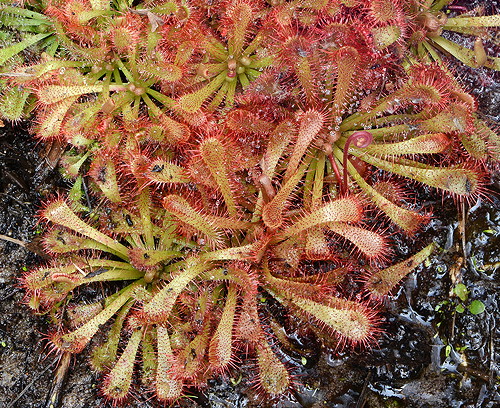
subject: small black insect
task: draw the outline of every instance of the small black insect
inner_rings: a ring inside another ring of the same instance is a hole
[[[132,227],[134,224],[129,214],[126,214],[125,216],[125,220],[128,226]]]
[[[164,169],[164,165],[159,166],[161,165],[156,164],[151,170],[151,172],[162,172]]]
[[[92,271],[86,275],[85,274],[85,278],[91,278],[101,274],[108,271],[108,269],[104,268],[100,268],[93,271]]]
[[[472,184],[469,178],[466,178],[465,181],[465,189],[468,194],[472,192]]]
[[[101,166],[103,167],[100,167],[97,173],[97,181],[102,182],[100,183],[105,183],[106,181],[107,172],[107,168],[105,166]]]

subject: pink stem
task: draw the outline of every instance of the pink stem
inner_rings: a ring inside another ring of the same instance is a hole
[[[345,192],[343,188],[344,187],[342,183],[340,182],[341,180],[340,171],[338,167],[332,154],[330,154],[327,156],[332,168],[333,172],[334,172],[341,191],[342,196]]]
[[[373,136],[370,132],[364,131],[357,131],[350,135],[347,140],[344,146],[343,155],[343,184],[342,189],[344,193],[347,193],[348,189],[347,175],[348,171],[347,169],[348,163],[348,153],[350,145],[354,143],[355,147],[360,148],[365,148],[370,145],[373,141]]]
[[[450,10],[456,10],[464,12],[466,12],[469,10],[464,6],[453,5],[449,5],[446,7]]]

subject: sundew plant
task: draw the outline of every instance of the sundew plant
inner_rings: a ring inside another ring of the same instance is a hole
[[[391,234],[413,237],[433,217],[431,209],[417,200],[416,189],[438,190],[447,199],[469,203],[486,194],[491,169],[498,169],[500,142],[498,134],[478,114],[475,100],[448,66],[451,55],[472,68],[500,70],[498,57],[487,54],[500,23],[499,15],[483,15],[481,8],[462,13],[447,9],[448,1],[386,0],[228,0],[222,1],[35,0],[16,3],[0,1],[0,59],[1,119],[14,122],[30,118],[33,136],[43,143],[56,141],[66,146],[60,170],[74,187],[47,198],[38,216],[45,229],[43,244],[52,261],[26,272],[20,279],[30,309],[50,315],[54,325],[47,337],[53,352],[77,354],[89,347],[91,367],[104,375],[100,391],[113,405],[126,404],[140,389],[163,404],[174,404],[193,388],[204,389],[210,377],[234,375],[243,358],[254,363],[254,384],[263,395],[279,398],[300,381],[278,351],[288,340],[283,322],[273,316],[273,309],[301,323],[318,342],[339,349],[364,349],[374,346],[383,327],[379,313],[382,303],[404,277],[430,256],[437,246],[430,242],[415,249],[408,259],[397,258]],[[473,39],[471,49],[448,40],[447,30]],[[104,288],[93,301],[79,295],[87,288]],[[88,187],[89,200],[84,199],[83,184]]]

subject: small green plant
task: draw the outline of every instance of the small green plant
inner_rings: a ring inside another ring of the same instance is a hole
[[[457,283],[453,289],[453,293],[459,298],[461,302],[455,306],[455,310],[459,313],[464,313],[467,308],[471,313],[475,315],[483,313],[485,311],[485,307],[484,303],[479,300],[474,300],[468,303],[470,292],[466,286],[466,285],[462,283]]]

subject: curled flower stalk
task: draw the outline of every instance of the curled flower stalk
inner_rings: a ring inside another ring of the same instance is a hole
[[[337,50],[328,52],[324,58],[337,70],[336,77],[330,80],[327,75],[315,81],[322,82],[324,104],[310,108],[297,118],[299,132],[295,138],[297,146],[289,159],[293,165],[304,152],[318,156],[325,153],[329,161],[323,164],[329,181],[337,185],[338,192],[344,195],[358,187],[372,203],[404,231],[410,233],[418,229],[428,218],[426,214],[419,214],[393,202],[371,186],[369,175],[376,169],[407,178],[442,191],[458,199],[470,200],[483,193],[484,166],[466,154],[460,153],[461,135],[470,134],[481,143],[490,143],[479,135],[479,123],[475,119],[476,104],[445,71],[436,64],[422,64],[411,68],[406,74],[405,82],[397,89],[377,99],[369,91],[360,101],[354,91],[364,76],[374,74],[363,67],[366,62],[360,60],[360,51],[353,47],[344,46]],[[310,118],[314,114],[322,119],[314,125]],[[296,149],[304,143],[302,150]],[[464,147],[471,145],[465,141]]]

